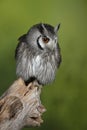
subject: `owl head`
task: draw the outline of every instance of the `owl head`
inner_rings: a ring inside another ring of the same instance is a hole
[[[28,31],[26,35],[25,33],[26,39],[27,45],[28,43],[30,47],[31,46],[42,51],[48,49],[53,50],[55,47],[58,41],[57,33],[59,29],[60,25],[59,23],[56,27],[53,27],[52,25],[40,23],[41,24],[37,24],[31,27],[29,31]],[[23,37],[19,38],[22,39],[22,38]]]

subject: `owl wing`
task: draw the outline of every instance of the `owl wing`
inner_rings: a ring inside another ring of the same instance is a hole
[[[17,59],[20,52],[20,50],[21,52],[24,47],[21,47],[25,45],[23,44],[26,43],[26,34],[25,34],[21,36],[21,38],[20,36],[18,40],[19,42],[16,48],[15,53],[15,59]]]
[[[57,67],[59,67],[62,60],[60,50],[59,44],[57,43],[55,50],[55,57],[57,65]]]

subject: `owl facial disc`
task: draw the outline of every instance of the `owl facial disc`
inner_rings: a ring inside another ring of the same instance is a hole
[[[46,48],[48,48],[52,50],[55,48],[55,44],[57,43],[57,37],[56,37],[53,39],[49,38],[48,36],[44,36],[40,35],[37,40],[37,44],[40,49],[43,50]]]

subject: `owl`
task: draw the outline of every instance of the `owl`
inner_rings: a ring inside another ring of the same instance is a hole
[[[34,80],[37,80],[39,84],[44,85],[46,85],[54,81],[57,69],[59,68],[61,61],[60,47],[59,46],[57,33],[59,29],[60,25],[60,24],[55,27],[52,26],[52,25],[41,23],[40,23],[31,27],[28,32],[19,38],[19,42],[15,51],[16,67],[16,72],[17,76],[22,78],[25,82],[26,86],[27,85]]]

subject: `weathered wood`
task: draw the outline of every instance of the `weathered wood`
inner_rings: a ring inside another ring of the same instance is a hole
[[[44,121],[41,118],[42,113],[45,112],[45,109],[43,105],[42,105],[40,100],[41,86],[40,87],[36,81],[35,81],[31,83],[27,86],[26,87],[24,81],[20,78],[12,84],[8,90],[1,96],[0,101],[0,130],[19,130],[24,127],[27,126],[40,126],[40,124]]]

